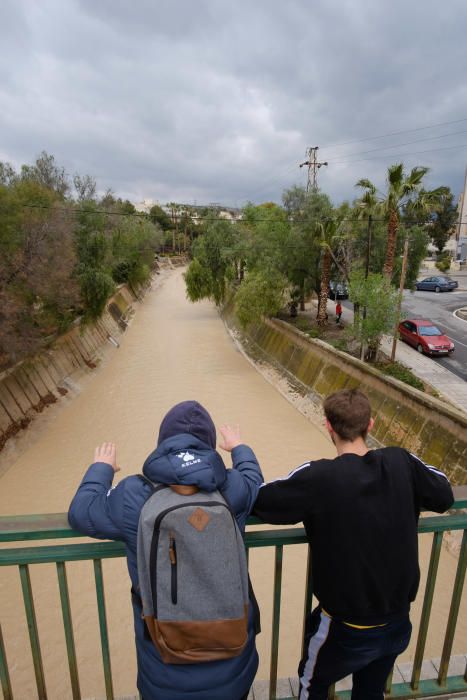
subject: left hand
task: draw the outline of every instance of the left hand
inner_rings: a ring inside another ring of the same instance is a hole
[[[94,455],[94,462],[101,462],[109,464],[112,468],[115,473],[121,469],[117,466],[116,459],[116,445],[110,442],[106,442],[96,448]]]
[[[235,447],[243,443],[240,437],[240,432],[239,425],[232,426],[225,424],[219,427],[223,438],[223,441],[219,445],[220,448],[230,453]]]

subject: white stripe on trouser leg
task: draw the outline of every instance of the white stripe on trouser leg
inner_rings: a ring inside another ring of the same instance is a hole
[[[308,700],[309,694],[307,688],[313,676],[318,654],[320,650],[327,638],[331,621],[331,618],[321,612],[321,619],[319,627],[315,635],[311,637],[308,647],[308,658],[306,662],[300,682],[301,687],[299,696],[299,700]]]

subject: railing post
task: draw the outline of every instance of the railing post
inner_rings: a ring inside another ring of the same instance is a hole
[[[271,650],[270,679],[269,696],[271,700],[276,700],[277,684],[278,656],[279,632],[280,617],[281,595],[282,573],[283,549],[283,545],[276,545],[275,550],[274,590],[273,597],[273,608],[272,629]]]
[[[417,690],[419,685],[421,669],[426,642],[429,623],[438,568],[443,536],[442,532],[434,532],[432,547],[424,597],[419,630],[415,654],[411,682],[411,686],[413,690]]]
[[[467,530],[464,530],[456,575],[445,637],[439,669],[438,681],[441,686],[446,685],[447,676],[449,663],[461,599],[465,577],[467,560]]]
[[[47,700],[47,695],[41,653],[37,624],[28,564],[19,566],[22,589],[31,648],[38,695],[39,700]]]
[[[304,610],[302,632],[302,658],[304,658],[306,652],[305,645],[305,636],[306,620],[308,615],[311,611],[313,592],[313,586],[311,570],[311,548],[309,544],[307,547],[307,557],[306,574],[305,585],[306,587],[305,591]]]
[[[2,630],[0,624],[0,676],[1,684],[3,695],[4,700],[13,700],[13,696],[11,686],[9,675],[8,666],[5,648],[3,640]]]
[[[103,664],[106,693],[106,700],[114,700],[109,643],[106,615],[105,603],[104,586],[102,572],[102,559],[94,559],[94,569],[96,589],[99,623],[101,642]]]
[[[65,563],[61,562],[57,562],[57,571],[64,627],[67,650],[70,677],[73,700],[80,700],[81,698],[77,663],[70,606]]]

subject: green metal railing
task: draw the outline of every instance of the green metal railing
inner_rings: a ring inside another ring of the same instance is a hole
[[[421,617],[418,633],[411,682],[392,683],[390,677],[387,687],[388,698],[419,698],[467,691],[467,666],[462,675],[447,675],[464,584],[467,560],[467,513],[458,511],[467,508],[467,499],[457,499],[450,514],[434,517],[420,518],[419,533],[433,533],[431,556],[427,576]],[[46,700],[47,692],[29,566],[40,563],[48,563],[56,566],[72,694],[73,700],[81,700],[81,695],[67,580],[66,561],[93,560],[106,699],[114,699],[102,566],[102,559],[125,556],[124,544],[116,542],[89,542],[52,545],[23,546],[16,548],[0,548],[0,566],[17,566],[19,571],[38,696],[40,700]],[[457,530],[463,533],[438,675],[435,680],[420,680],[423,659],[444,532]],[[283,560],[284,547],[307,542],[304,530],[300,528],[257,530],[248,528],[245,539],[247,548],[271,547],[275,548],[269,699],[276,699]],[[0,542],[6,543],[83,537],[69,528],[64,514],[0,517]],[[0,679],[4,700],[14,700],[5,646],[0,623]],[[312,598],[312,583],[310,573],[310,552],[308,552],[306,587],[304,594],[304,615],[310,610]],[[332,698],[350,699],[350,691],[331,691]],[[259,524],[258,520],[250,519],[249,526]]]

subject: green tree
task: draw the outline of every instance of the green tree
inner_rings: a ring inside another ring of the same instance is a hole
[[[193,259],[185,275],[185,280],[187,287],[187,295],[193,301],[197,301],[203,298],[209,298],[214,300],[216,304],[220,304],[224,300],[228,281],[235,278],[235,258],[237,230],[233,227],[231,223],[221,219],[209,223],[203,236],[198,237],[193,245]]]
[[[56,164],[54,156],[49,154],[43,150],[32,166],[24,165],[21,168],[21,180],[33,180],[46,188],[55,191],[60,198],[64,198],[70,188],[68,177],[64,169]]]
[[[322,233],[319,228],[319,224],[324,224],[333,214],[332,204],[328,196],[321,192],[306,192],[304,188],[294,187],[284,192],[283,199],[289,211],[290,231],[287,244],[282,253],[286,266],[286,273],[288,278],[294,286],[301,289],[300,302],[301,309],[304,310],[304,301],[307,294],[313,289],[319,297],[321,286],[321,275]]]
[[[287,278],[275,269],[265,270],[250,273],[239,288],[235,297],[235,308],[239,321],[244,327],[252,323],[258,322],[264,318],[274,315],[282,308],[285,299],[284,295],[288,284]]]
[[[8,186],[14,184],[18,177],[13,167],[10,163],[0,161],[0,185]]]
[[[163,231],[167,231],[173,229],[173,224],[170,218],[164,210],[158,205],[153,205],[149,212],[149,217],[152,223],[158,225]]]
[[[442,252],[453,231],[458,215],[457,207],[454,201],[454,196],[450,190],[441,198],[441,206],[436,212],[432,221],[427,228],[429,234],[439,253]]]
[[[78,260],[76,271],[80,286],[83,305],[83,316],[85,321],[90,321],[98,319],[103,312],[106,303],[114,288],[114,282],[111,275],[110,268],[111,261],[110,238],[106,229],[109,222],[105,214],[98,210],[96,204],[89,203],[85,211],[78,210],[75,237]]]
[[[88,175],[81,176],[78,174],[73,175],[73,183],[76,193],[78,202],[83,202],[89,200],[93,200],[95,197],[97,185],[95,180],[92,176]]]
[[[112,277],[116,283],[129,283],[136,295],[136,286],[144,283],[149,279],[154,263],[155,254],[160,248],[162,240],[162,232],[160,228],[148,220],[128,216],[130,217],[119,217],[119,221],[111,233],[112,271]]]
[[[355,271],[350,273],[349,288],[349,299],[361,308],[366,307],[366,315],[354,314],[353,333],[361,345],[369,348],[372,359],[376,359],[381,337],[385,333],[391,331],[394,327],[397,305],[398,293],[390,283],[385,275],[370,272],[367,278],[363,271]]]
[[[213,294],[214,283],[211,271],[201,263],[198,258],[193,259],[184,275],[186,286],[186,291],[188,299],[192,302],[196,302],[206,298],[211,298]]]

